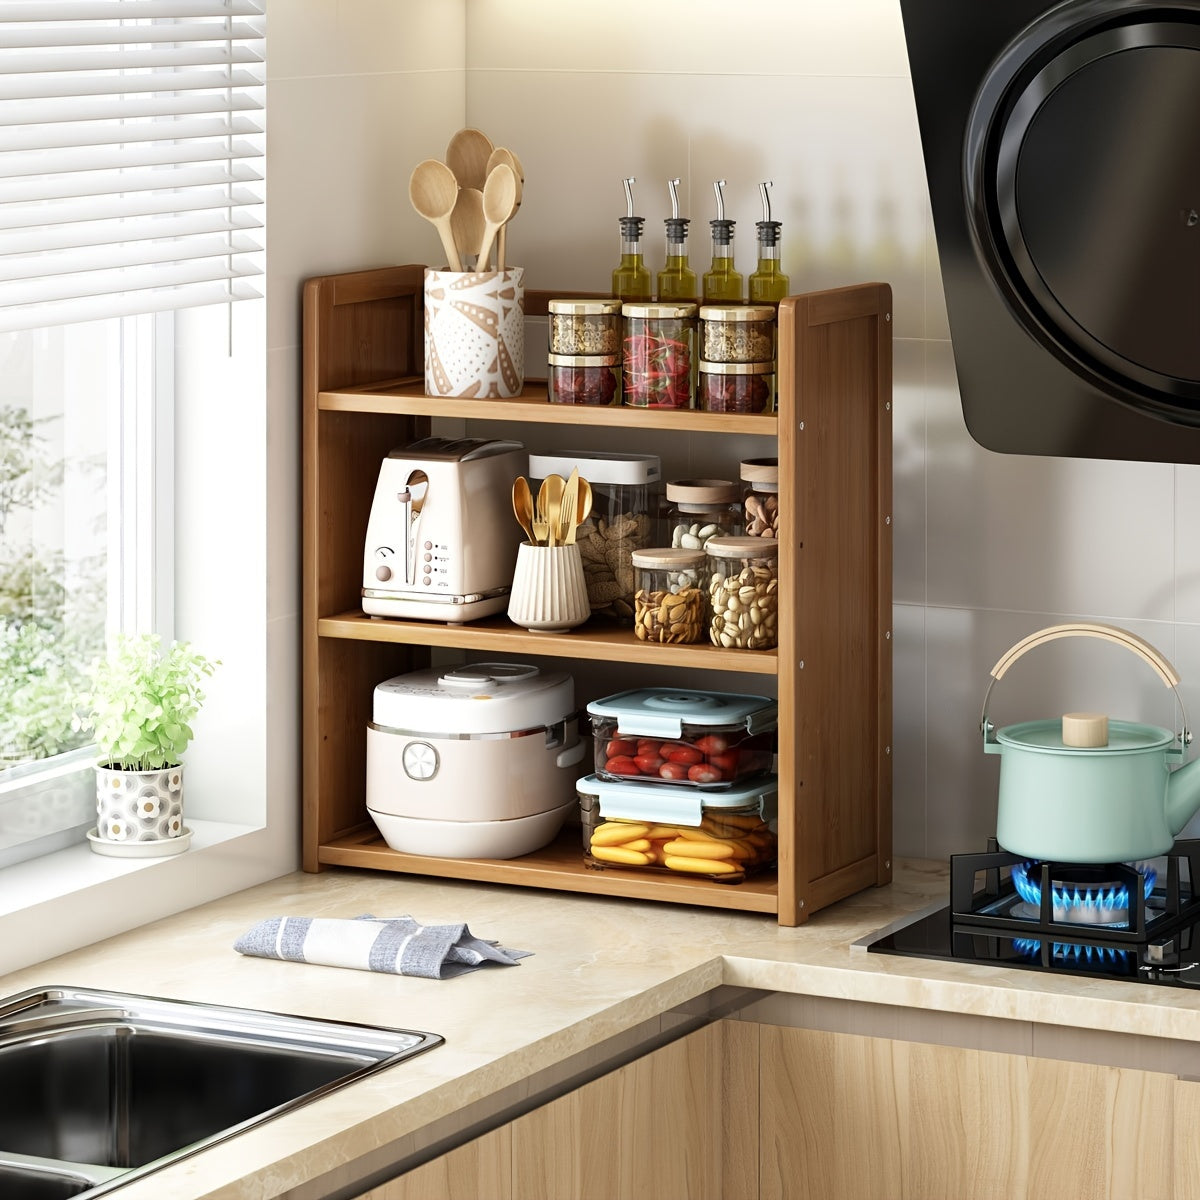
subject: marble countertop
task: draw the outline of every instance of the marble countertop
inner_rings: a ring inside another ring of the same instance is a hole
[[[852,942],[946,895],[946,864],[901,862],[892,885],[863,892],[815,915],[804,927],[781,928],[768,916],[341,869],[314,875],[295,873],[1,978],[0,995],[51,985],[90,987],[440,1033],[445,1044],[118,1189],[121,1200],[259,1200],[284,1194],[331,1169],[427,1129],[469,1104],[480,1102],[723,985],[1168,1038],[1200,1040],[1200,992],[867,953]],[[435,981],[243,957],[231,949],[236,938],[258,920],[271,916],[352,917],[367,913],[382,916],[408,914],[429,925],[465,920],[476,935],[534,953],[517,966],[486,968],[454,979]]]

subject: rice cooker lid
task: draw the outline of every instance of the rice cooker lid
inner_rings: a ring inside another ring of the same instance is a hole
[[[447,669],[433,669],[396,676],[375,687],[373,715],[375,724],[395,730],[463,735],[509,732],[539,728],[562,721],[574,710],[573,677],[563,672],[545,672],[535,665],[513,663],[478,663]]]

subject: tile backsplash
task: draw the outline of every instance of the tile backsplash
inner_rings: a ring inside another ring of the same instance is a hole
[[[617,218],[625,212],[621,177],[633,175],[648,267],[660,267],[668,178],[678,176],[694,268],[707,268],[714,179],[725,178],[726,215],[736,220],[736,268],[753,271],[759,181],[772,179],[772,215],[783,222],[782,259],[794,292],[883,278],[895,295],[894,491],[895,847],[898,854],[938,857],[978,847],[994,829],[997,759],[983,756],[977,725],[990,669],[1009,645],[1044,625],[1084,618],[1126,626],[1158,647],[1181,671],[1184,700],[1200,712],[1200,543],[1188,518],[1200,512],[1200,467],[1001,456],[973,443],[961,415],[898,0],[749,0],[734,7],[708,0],[469,0],[338,0],[292,0],[271,9],[271,59],[269,192],[272,350],[299,346],[297,281],[309,274],[436,258],[437,235],[410,213],[407,174],[420,158],[440,156],[454,127],[472,123],[517,152],[526,170],[524,202],[508,234],[508,256],[534,288],[605,289],[618,253]],[[1132,655],[1104,643],[1071,638],[1028,655],[997,687],[993,715],[999,724],[1082,708],[1179,727],[1172,694]]]

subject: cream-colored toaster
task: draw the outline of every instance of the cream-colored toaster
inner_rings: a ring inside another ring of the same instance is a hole
[[[512,511],[511,491],[514,478],[527,472],[528,456],[521,442],[497,439],[429,437],[391,452],[381,465],[366,534],[363,565],[362,607],[370,615],[459,623],[506,610],[521,532]]]

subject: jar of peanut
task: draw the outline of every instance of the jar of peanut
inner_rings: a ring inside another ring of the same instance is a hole
[[[631,557],[636,580],[634,629],[637,639],[650,642],[682,644],[700,642],[705,634],[704,603],[705,554],[701,551],[672,548],[656,548],[633,552]]]
[[[746,536],[779,539],[779,476],[778,459],[773,457],[743,460],[740,465],[740,477],[746,488],[743,499]]]
[[[713,645],[729,649],[765,650],[776,647],[778,640],[778,541],[770,538],[732,537],[709,539],[706,549],[709,578],[709,639]]]

